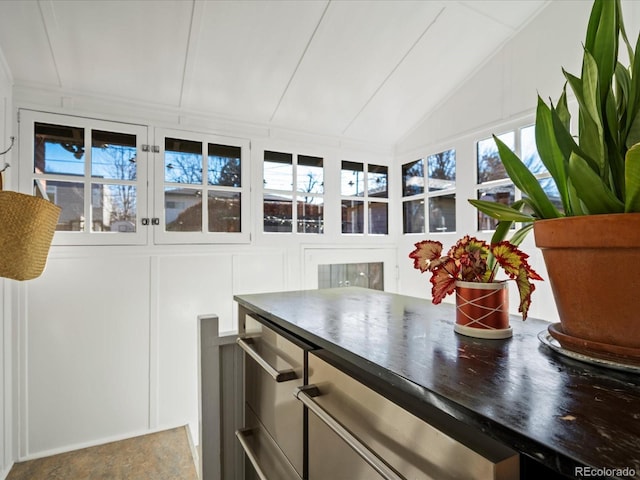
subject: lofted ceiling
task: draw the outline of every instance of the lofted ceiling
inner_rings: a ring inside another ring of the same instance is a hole
[[[333,136],[344,139],[393,145],[459,86],[502,45],[548,4],[548,0],[196,0],[1,0],[0,5],[0,50],[16,85],[59,91],[66,95],[94,95],[195,114],[202,114],[269,127]]]

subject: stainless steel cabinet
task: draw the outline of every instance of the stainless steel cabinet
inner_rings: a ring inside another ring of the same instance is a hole
[[[305,346],[301,344],[297,345],[272,329],[259,322],[247,314],[244,318],[243,332],[238,340],[238,344],[246,354],[244,371],[245,405],[245,428],[239,430],[236,434],[252,465],[257,476],[262,479],[275,480],[298,479],[303,477],[304,445],[303,407],[293,396],[294,388],[304,385]]]
[[[308,429],[308,480],[372,480],[377,478],[392,479],[463,479],[467,480],[514,479],[519,478],[519,459],[517,453],[481,434],[470,442],[462,443],[428,424],[316,356],[309,353],[309,385],[297,389],[297,398],[309,408]]]

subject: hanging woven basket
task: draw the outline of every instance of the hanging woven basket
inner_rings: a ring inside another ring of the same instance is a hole
[[[61,208],[49,201],[33,196],[10,191],[2,191],[2,183],[0,178],[0,276],[16,280],[29,280],[40,276],[45,266],[52,239],[55,231]]]

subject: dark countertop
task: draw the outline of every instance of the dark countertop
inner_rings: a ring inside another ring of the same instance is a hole
[[[576,466],[635,470],[633,477],[620,474],[619,478],[640,478],[640,374],[621,372],[587,364],[558,355],[540,343],[536,335],[547,328],[548,322],[512,316],[513,338],[502,340],[476,339],[453,333],[454,305],[443,304],[435,306],[427,300],[359,288],[334,289],[243,295],[234,297],[238,303],[292,334],[326,351],[353,371],[361,371],[366,378],[374,379],[418,417],[421,407],[435,408],[468,425],[472,426],[554,470],[573,477]]]

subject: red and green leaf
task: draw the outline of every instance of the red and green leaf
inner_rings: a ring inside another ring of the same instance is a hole
[[[431,262],[440,258],[443,246],[441,242],[428,240],[424,240],[415,244],[416,249],[409,254],[409,257],[414,260],[414,268],[418,269],[422,272],[429,270]]]
[[[531,295],[535,289],[535,285],[530,282],[530,278],[525,269],[521,269],[515,279],[518,288],[520,299],[520,303],[518,311],[522,313],[523,320],[526,320],[531,302]]]
[[[434,269],[430,280],[432,284],[432,304],[440,304],[444,297],[454,292],[458,269],[454,260],[449,257],[446,262]]]

